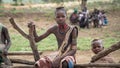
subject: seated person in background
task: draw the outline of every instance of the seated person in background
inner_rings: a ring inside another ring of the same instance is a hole
[[[73,10],[75,11],[71,14],[69,19],[71,24],[73,25],[77,25],[78,23],[78,16],[79,18],[78,14],[78,10],[76,9]]]
[[[102,43],[102,40],[98,39],[94,39],[91,43],[91,45],[92,49],[91,49],[95,55],[96,54],[97,54],[103,50],[104,50],[104,47]],[[114,63],[113,59],[109,56],[108,55],[100,59],[93,63]],[[113,68],[111,67],[92,67],[95,68]]]

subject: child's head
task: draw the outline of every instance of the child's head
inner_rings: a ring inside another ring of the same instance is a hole
[[[65,11],[64,7],[58,7],[57,9],[56,7],[55,15],[55,19],[58,24],[64,24],[66,20],[67,16],[66,9]]]
[[[102,42],[103,41],[99,39],[95,39],[91,42],[92,50],[95,54],[96,54],[103,50],[104,48]]]

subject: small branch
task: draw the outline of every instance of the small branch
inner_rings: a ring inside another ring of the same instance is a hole
[[[28,35],[19,27],[18,26],[15,22],[13,18],[10,18],[9,20],[13,27],[14,28],[23,36],[28,39]]]

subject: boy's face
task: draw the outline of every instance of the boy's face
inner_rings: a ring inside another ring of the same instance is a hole
[[[105,47],[101,46],[101,44],[96,42],[97,43],[92,44],[92,51],[96,54],[103,50],[104,48]]]
[[[58,24],[64,24],[66,19],[66,13],[63,11],[57,11],[55,15],[56,15],[55,19]]]

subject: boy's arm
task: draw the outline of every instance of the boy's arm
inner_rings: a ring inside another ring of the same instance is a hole
[[[35,42],[38,42],[50,35],[50,34],[54,32],[55,27],[52,27],[50,28],[43,34],[39,36],[38,36],[35,28],[34,27],[34,32],[33,33],[35,38]]]

